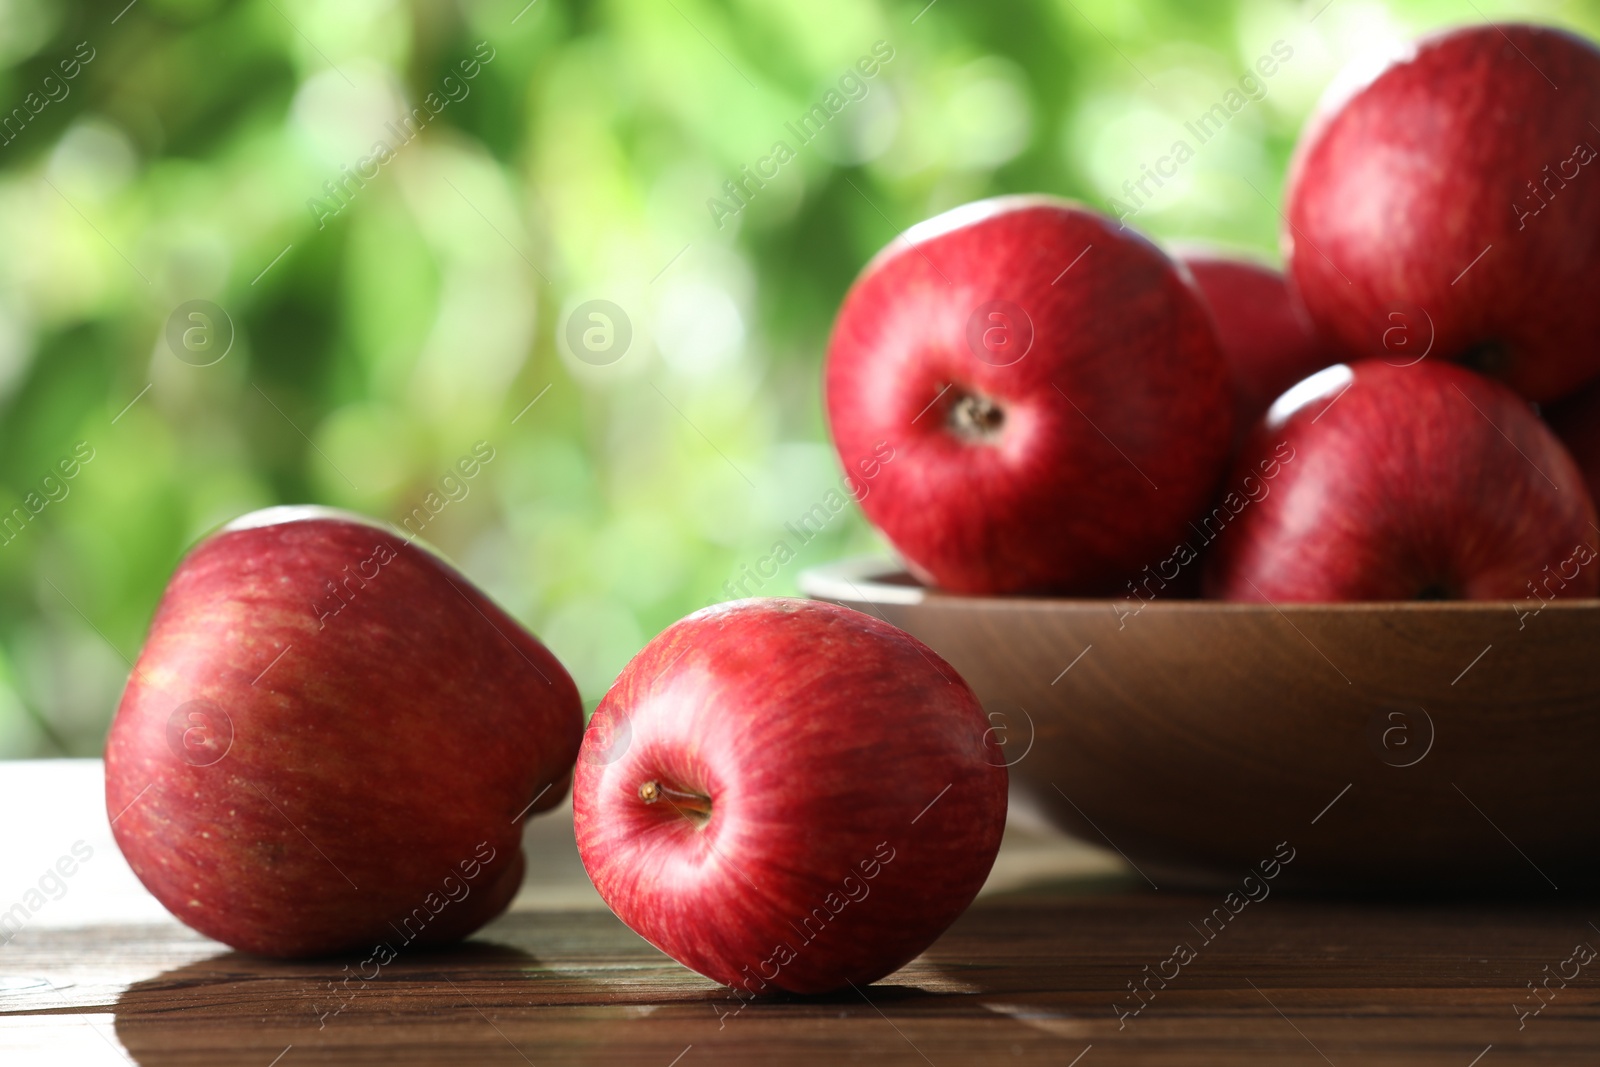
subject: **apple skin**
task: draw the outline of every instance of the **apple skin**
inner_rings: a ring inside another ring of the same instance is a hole
[[[1600,228],[1600,164],[1593,156],[1600,139],[1590,122],[1600,113],[1600,50],[1576,35],[1550,28],[1505,24],[1468,27],[1424,39],[1362,87],[1336,84],[1298,144],[1289,172],[1282,243],[1290,276],[1317,324],[1342,344],[1351,359],[1377,357],[1400,363],[1422,357],[1457,360],[1503,381],[1536,402],[1555,400],[1600,374]]]
[[[1115,591],[1140,567],[1165,556],[1213,491],[1227,463],[1232,431],[1228,373],[1209,314],[1187,274],[1151,243],[1097,213],[1064,201],[1029,195],[968,204],[920,225],[869,263],[843,301],[828,349],[825,386],[830,429],[846,472],[877,472],[860,504],[921,580],[955,592],[979,594],[1044,591],[1084,594]],[[1015,311],[985,319],[984,306],[1007,301]],[[892,462],[873,463],[883,449],[892,450]]]
[[[306,957],[386,944],[439,943],[464,937],[506,908],[522,876],[521,815],[532,800],[543,811],[564,797],[582,734],[582,707],[574,682],[552,654],[457,572],[392,529],[328,509],[273,508],[244,517],[201,542],[178,566],[160,604],[110,729],[105,756],[107,808],[118,844],[139,879],[175,916],[201,933],[245,952],[274,957]],[[192,719],[192,701],[208,701]]]
[[[628,664],[595,713],[577,767],[573,804],[579,853],[597,890],[620,919],[666,954],[704,975],[754,996],[775,988],[808,995],[863,985],[895,971],[930,945],[968,906],[988,875],[999,846],[1008,802],[1006,761],[977,699],[955,670],[913,637],[870,616],[830,604],[790,599],[756,599],[708,607],[667,628]],[[650,781],[664,788],[653,803],[640,794]],[[692,814],[708,807],[709,822]]]
[[[1406,368],[1372,360],[1328,368],[1292,388],[1271,409],[1242,452],[1234,484],[1258,472],[1255,495],[1216,537],[1205,575],[1206,594],[1219,599],[1279,602],[1398,601],[1421,599],[1549,599],[1556,596],[1592,596],[1600,587],[1595,508],[1576,463],[1527,402],[1504,386],[1456,364],[1428,361]]]
[[[1322,336],[1282,273],[1264,264],[1214,251],[1191,249],[1178,252],[1177,258],[1188,269],[1212,313],[1221,346],[1231,372],[1235,405],[1235,437],[1241,441],[1279,395],[1296,383],[1341,359],[1339,349]]]

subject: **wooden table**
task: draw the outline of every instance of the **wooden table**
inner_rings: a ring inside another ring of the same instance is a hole
[[[296,1067],[307,1064],[625,1064],[690,1067],[706,1064],[1078,1064],[1436,1064],[1448,1067],[1600,1063],[1600,960],[1576,963],[1575,945],[1600,945],[1600,904],[1555,890],[1517,901],[1314,900],[1276,893],[1245,908],[1207,943],[1193,926],[1221,904],[1225,890],[1153,889],[1110,853],[1074,844],[1015,819],[994,876],[976,906],[921,958],[861,993],[740,1005],[725,990],[671,962],[615,920],[587,886],[562,812],[529,825],[530,878],[511,912],[454,950],[403,955],[343,1002],[329,991],[344,962],[278,963],[237,955],[175,923],[134,881],[109,838],[94,761],[0,765],[0,809],[5,812],[0,908],[10,908],[75,843],[92,854],[0,952],[0,1064],[110,1064]],[[1155,971],[1176,977],[1151,979],[1144,1008],[1129,988]],[[1180,941],[1198,950],[1182,967],[1170,961]],[[1549,978],[1541,999],[1529,987]]]

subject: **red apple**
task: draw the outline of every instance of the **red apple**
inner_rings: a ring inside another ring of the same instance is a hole
[[[1258,262],[1217,252],[1196,249],[1180,251],[1177,259],[1186,266],[1203,294],[1216,325],[1218,336],[1232,375],[1236,438],[1244,437],[1278,396],[1297,382],[1340,359],[1338,349],[1322,337],[1282,273]]]
[[[1533,400],[1554,400],[1600,374],[1600,178],[1596,149],[1600,142],[1600,50],[1570,32],[1524,25],[1490,23],[1426,38],[1363,84],[1348,74],[1324,103],[1297,147],[1288,182],[1283,245],[1290,275],[1316,322],[1357,357],[1376,356],[1401,364],[1423,356],[1457,360],[1498,378]]]
[[[1275,403],[1241,454],[1235,499],[1219,521],[1206,573],[1207,593],[1223,599],[1277,602],[1442,599],[1521,599],[1593,595],[1600,586],[1595,508],[1575,462],[1526,402],[1504,386],[1457,365],[1428,361],[1405,368],[1374,360],[1330,367],[1292,388]]]
[[[730,1005],[772,988],[813,994],[869,983],[894,971],[925,949],[971,903],[995,859],[1005,821],[1007,780],[1004,756],[972,691],[948,664],[913,637],[872,617],[831,604],[763,598],[708,607],[669,627],[628,664],[595,713],[578,764],[573,797],[578,848],[591,880],[615,913],[645,939],[690,968],[742,991]]]
[[[1165,555],[1217,485],[1232,438],[1227,369],[1202,298],[1182,270],[1149,242],[1083,207],[1043,197],[1007,197],[967,205],[918,226],[872,261],[848,293],[834,327],[825,369],[828,416],[835,445],[848,472],[875,478],[860,505],[923,581],[965,594],[1047,590],[1081,593],[1116,590],[1142,566]]]
[[[1600,500],[1600,385],[1593,385],[1545,409],[1546,419],[1576,461],[1583,474],[1592,498]]]
[[[117,842],[139,879],[174,915],[198,931],[240,950],[283,958],[453,940],[469,933],[505,909],[521,881],[520,827],[527,810],[549,808],[564,796],[582,733],[582,706],[574,684],[554,656],[450,566],[392,530],[330,509],[275,508],[244,517],[199,544],[180,564],[161,601],[110,730],[105,757],[107,801]]]

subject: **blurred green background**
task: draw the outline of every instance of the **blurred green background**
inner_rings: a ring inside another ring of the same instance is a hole
[[[820,362],[833,311],[858,268],[907,225],[966,201],[1003,192],[1046,190],[1105,207],[1280,40],[1293,52],[1254,99],[1141,207],[1132,223],[1161,240],[1205,240],[1273,254],[1284,165],[1303,120],[1337,70],[1428,28],[1524,16],[1600,34],[1596,3],[996,0],[556,0],[430,3],[395,0],[136,0],[135,4],[0,0],[0,123],[0,508],[25,508],[0,543],[0,757],[95,753],[163,586],[184,551],[222,521],[274,502],[325,502],[400,521],[429,498],[448,501],[423,531],[568,663],[591,706],[630,656],[668,622],[716,599],[840,479],[820,411]],[[852,505],[775,576],[744,591],[787,595],[804,566],[880,545]],[[877,45],[892,55],[872,77],[845,83],[843,109],[807,144],[787,130]],[[783,140],[795,154],[740,207],[723,188]],[[495,451],[482,473],[446,494],[439,482],[480,441]],[[43,480],[76,451],[94,456],[69,480]],[[426,122],[420,133],[395,132],[413,107]]]

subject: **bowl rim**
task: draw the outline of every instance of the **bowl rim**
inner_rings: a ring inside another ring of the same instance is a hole
[[[1452,615],[1509,612],[1521,614],[1532,601],[1535,611],[1600,612],[1600,598],[1569,598],[1542,602],[1533,597],[1522,600],[1364,601],[1341,602],[1247,602],[1200,599],[1117,597],[1075,597],[1016,595],[1003,596],[955,594],[920,585],[901,563],[884,554],[867,554],[806,568],[797,577],[801,594],[814,599],[875,605],[930,606],[1062,612],[1117,611],[1118,606],[1133,605],[1137,611],[1177,614],[1219,613],[1338,614],[1402,613]]]

